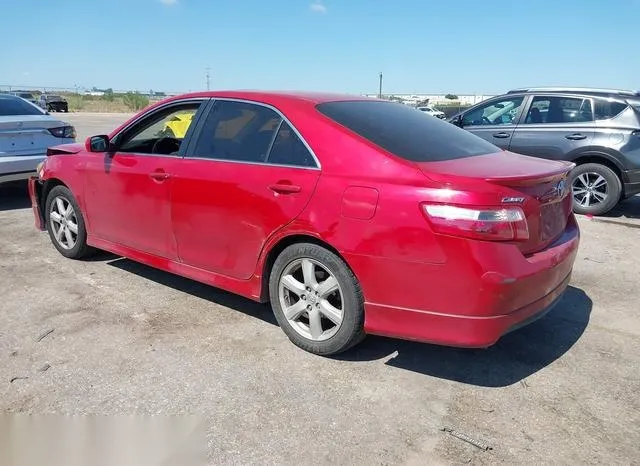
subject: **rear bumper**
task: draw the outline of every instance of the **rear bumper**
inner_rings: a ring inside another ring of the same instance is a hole
[[[494,344],[504,335],[532,323],[545,315],[553,309],[566,291],[572,274],[569,274],[553,291],[540,299],[528,305],[509,314],[484,317],[475,317],[458,315],[442,314],[411,309],[401,309],[371,304],[367,306],[367,333],[456,347],[479,348],[488,347]]]
[[[46,230],[45,226],[45,222],[41,207],[41,188],[42,186],[37,176],[31,176],[28,180],[28,189],[33,211],[35,223],[36,228],[42,231]]]
[[[27,180],[36,173],[35,170],[26,171],[14,173],[0,173],[0,183],[4,183],[8,182],[19,181]]]
[[[487,347],[493,345],[505,334],[537,319],[553,308],[568,286],[579,247],[580,233],[575,217],[572,214],[563,235],[543,251],[525,257],[514,246],[447,238],[440,238],[449,254],[445,264],[432,264],[409,262],[382,262],[368,258],[347,257],[357,276],[363,276],[362,285],[366,300],[365,309],[365,329],[367,333],[458,347]]]
[[[623,185],[624,193],[625,197],[629,197],[640,193],[640,169],[635,170],[628,170],[623,173]]]

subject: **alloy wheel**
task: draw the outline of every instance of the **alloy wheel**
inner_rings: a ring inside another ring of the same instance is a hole
[[[581,206],[588,207],[605,202],[609,194],[609,187],[605,178],[600,174],[593,172],[586,172],[575,177],[572,183],[572,192],[575,202]]]
[[[280,276],[278,295],[282,310],[288,322],[294,330],[302,336],[313,341],[322,341],[331,338],[338,330],[342,324],[344,313],[344,300],[342,290],[334,274],[324,264],[309,258],[303,258],[290,262]]]
[[[63,196],[58,196],[51,202],[50,213],[50,222],[54,237],[58,244],[64,249],[70,250],[76,245],[78,234],[78,222],[74,208],[67,198]]]

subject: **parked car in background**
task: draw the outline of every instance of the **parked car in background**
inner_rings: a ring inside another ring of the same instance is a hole
[[[449,121],[504,149],[523,154],[547,159],[572,161],[577,165],[572,174],[572,188],[575,211],[582,214],[602,215],[612,210],[620,200],[640,193],[640,92],[584,88],[564,88],[555,87],[517,89],[482,102],[452,117]]]
[[[37,106],[17,96],[6,94],[0,94],[0,182],[4,182],[27,179],[36,172],[37,165],[44,159],[48,147],[64,143],[70,143],[75,142],[75,131],[74,127],[48,114]]]
[[[229,91],[195,93],[172,97],[147,108],[108,135],[91,136],[85,143],[51,147],[37,177],[30,178],[29,189],[37,226],[48,231],[54,247],[65,257],[78,259],[99,248],[263,302],[270,301],[278,323],[292,342],[309,352],[326,355],[345,351],[369,333],[456,346],[485,347],[494,344],[502,335],[539,317],[552,308],[568,286],[579,243],[579,232],[566,182],[573,164],[513,154],[437,118],[426,117],[407,105],[365,97],[327,94]],[[167,123],[183,112],[193,113],[183,138],[163,135]]]
[[[17,91],[12,93],[14,95],[22,98],[34,104],[37,104],[38,102],[36,98],[32,93],[28,92]]]
[[[417,107],[417,109],[422,112],[429,115],[434,116],[441,119],[445,119],[445,113],[439,110],[438,110],[431,106],[421,106]]]
[[[50,112],[68,112],[68,102],[62,97],[58,95],[48,94],[41,94],[38,100],[38,105],[43,109]]]

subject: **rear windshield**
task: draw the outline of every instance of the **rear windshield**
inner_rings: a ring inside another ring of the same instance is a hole
[[[0,96],[0,116],[27,115],[42,115],[44,112],[37,107],[22,99],[17,97]]]
[[[450,160],[498,152],[498,147],[448,122],[435,118],[427,118],[415,108],[403,104],[384,101],[374,100],[372,101],[346,101],[328,102],[317,105],[318,111],[385,150],[407,160],[418,162]]]

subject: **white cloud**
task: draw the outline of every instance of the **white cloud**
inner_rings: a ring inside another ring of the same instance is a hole
[[[172,6],[177,4],[178,2],[178,0],[159,0],[163,5],[168,6]]]
[[[323,14],[327,12],[327,8],[320,0],[316,0],[308,6],[313,12]]]

